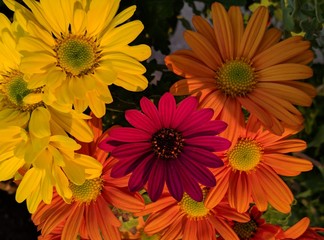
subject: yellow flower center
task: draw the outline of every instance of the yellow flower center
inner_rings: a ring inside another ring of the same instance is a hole
[[[242,96],[246,95],[254,89],[257,82],[254,70],[250,64],[245,60],[238,59],[236,60],[232,60],[228,61],[220,67],[216,73],[216,78],[217,82],[216,83],[218,87],[223,93],[232,97]]]
[[[250,239],[256,231],[258,227],[255,221],[253,220],[250,221],[246,223],[243,223],[235,222],[233,228],[234,232],[237,234],[240,239]]]
[[[41,93],[42,88],[32,89],[27,89],[27,82],[23,78],[23,74],[16,70],[12,71],[2,75],[3,78],[0,84],[0,93],[6,97],[2,100],[6,108],[14,108],[20,111],[32,111],[36,108],[43,105],[43,102],[37,102],[34,104],[26,104],[23,100],[28,94],[33,93]]]
[[[152,140],[151,139],[153,151],[157,157],[163,159],[163,160],[174,159],[179,155],[183,148],[184,140],[182,134],[173,129],[165,128],[163,128],[157,132],[153,135]]]
[[[72,183],[70,183],[70,188],[72,192],[74,200],[80,203],[89,203],[92,201],[96,200],[102,189],[102,179],[100,178],[94,178],[96,179],[91,179],[87,180],[81,185],[76,185]]]
[[[194,200],[186,193],[185,192],[182,199],[179,203],[180,206],[183,212],[184,211],[189,217],[194,218],[200,218],[204,217],[209,213],[209,209],[205,207],[204,202],[207,192],[206,190],[203,190],[203,194],[204,196],[202,201],[200,202],[198,202]]]
[[[99,65],[100,53],[98,48],[99,46],[94,39],[81,36],[69,35],[68,37],[61,39],[57,39],[57,44],[54,50],[57,56],[57,65],[69,76],[77,76],[79,77],[86,74],[93,73],[95,68]]]
[[[228,152],[227,155],[229,162],[229,163],[233,169],[241,171],[248,171],[253,169],[257,166],[261,159],[263,153],[262,148],[258,143],[253,140],[247,139],[240,139],[236,144],[233,149]]]

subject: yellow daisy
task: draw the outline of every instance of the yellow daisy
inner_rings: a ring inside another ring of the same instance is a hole
[[[0,166],[6,166],[7,169],[14,169],[10,172],[19,171],[15,178],[21,180],[18,186],[16,194],[16,201],[19,202],[26,200],[29,212],[33,213],[37,208],[41,200],[48,205],[52,200],[53,188],[54,186],[59,195],[67,201],[72,198],[72,193],[69,184],[71,182],[76,185],[82,185],[88,179],[92,179],[101,175],[102,165],[94,158],[84,154],[76,153],[81,147],[76,141],[66,136],[57,135],[40,138],[36,138],[30,137],[28,142],[23,146],[14,148],[12,156],[6,162],[2,164],[0,159]],[[12,160],[16,158],[23,159],[19,161],[19,169]],[[0,180],[4,177],[0,175]],[[8,175],[9,178],[14,177]],[[16,127],[8,127],[11,128],[18,128]],[[12,153],[7,151],[7,154]]]
[[[130,91],[142,91],[147,87],[148,81],[143,75],[147,69],[138,61],[146,60],[151,54],[150,48],[146,45],[128,46],[138,36],[143,29],[143,24],[138,20],[126,22],[134,13],[137,7],[133,6],[128,8],[116,15],[121,0],[108,1],[96,0],[91,1],[69,0],[59,0],[55,1],[47,0],[36,1],[32,0],[24,0],[25,4],[30,8],[31,12],[16,2],[11,0],[4,1],[9,8],[15,11],[17,21],[19,21],[30,35],[20,39],[18,48],[23,57],[20,68],[31,77],[28,82],[28,88],[36,88],[46,85],[46,93],[53,94],[59,101],[67,103],[73,103],[76,110],[82,112],[89,106],[97,117],[102,117],[105,113],[105,104],[114,101],[107,86],[113,84],[120,86]]]
[[[0,123],[1,127],[12,126],[18,126],[24,128],[28,128],[31,135],[43,137],[41,133],[50,132],[57,134],[61,134],[66,135],[65,131],[81,141],[88,142],[92,141],[93,135],[91,130],[86,123],[84,119],[89,119],[90,117],[71,109],[71,104],[64,106],[53,102],[50,107],[47,103],[48,101],[44,93],[44,86],[40,86],[36,88],[29,89],[25,80],[27,76],[20,69],[20,64],[21,56],[16,49],[17,42],[19,38],[23,33],[21,30],[18,34],[19,25],[16,22],[12,24],[5,15],[0,14],[0,78]],[[1,135],[0,138],[8,139],[7,135]]]

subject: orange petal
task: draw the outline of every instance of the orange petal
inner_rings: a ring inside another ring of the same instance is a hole
[[[145,209],[138,213],[135,213],[135,216],[144,216],[153,212],[157,212],[160,211],[165,208],[169,208],[176,203],[176,200],[171,196],[165,196],[165,194],[162,194],[159,200],[146,205],[145,208]]]
[[[211,8],[212,10],[212,16],[215,34],[216,40],[222,57],[224,61],[227,60],[233,59],[234,55],[234,49],[233,47],[234,43],[232,26],[228,15],[225,9],[222,4],[216,2],[214,3],[213,3]]]
[[[234,56],[237,56],[239,48],[241,43],[244,30],[243,20],[241,11],[239,7],[235,6],[231,6],[228,12],[229,17],[233,31],[234,49]]]
[[[228,190],[229,184],[229,178],[231,169],[227,166],[223,166],[223,167],[215,169],[214,171],[216,174],[215,173],[216,182],[216,186],[210,189],[210,190],[206,198],[204,203],[205,203],[206,208],[211,209],[218,205],[224,197]]]
[[[287,169],[289,173],[291,171],[300,172],[308,171],[312,170],[313,166],[311,162],[307,160],[287,155],[281,154],[265,154],[263,158],[263,162],[271,167],[276,171],[283,172]]]
[[[84,204],[82,204],[72,209],[75,211],[70,212],[70,214],[63,229],[62,234],[62,239],[76,239],[81,225],[81,221],[83,220],[84,210]]]
[[[272,152],[279,153],[283,153],[298,152],[303,150],[306,149],[307,145],[305,141],[297,139],[285,139],[287,140],[282,140],[267,144],[267,143],[262,144],[262,145],[265,149],[265,151],[270,153]]]
[[[246,97],[237,97],[238,101],[242,104],[242,106],[246,108],[246,110],[257,117],[262,123],[266,128],[271,128],[273,125],[273,123],[269,117],[269,113],[268,113],[258,105],[252,100],[250,98]]]
[[[218,53],[215,49],[213,45],[202,35],[198,33],[191,31],[188,30],[184,32],[184,37],[186,41],[191,48],[195,53],[195,55],[211,69],[215,71],[221,66],[222,62],[222,60]]]
[[[249,180],[245,172],[240,172],[236,171],[238,172],[231,172],[230,178],[229,181],[230,181],[228,193],[228,201],[231,207],[237,209],[237,211],[241,213],[246,212],[249,206],[251,194],[251,188]]]
[[[228,127],[219,135],[231,141],[233,146],[236,142],[241,132],[241,128],[244,128],[244,122],[245,120],[242,111],[240,103],[235,99],[228,97],[225,102],[224,105],[223,109],[218,117],[218,119],[225,121],[228,125]]]
[[[263,165],[258,165],[260,166],[256,172],[256,174],[265,193],[266,193],[269,203],[277,210],[283,213],[289,213],[291,210],[291,205],[293,200],[293,196],[290,189],[288,187],[284,182],[269,166],[262,164]]]
[[[285,108],[279,103],[281,103],[280,99],[278,99],[272,96],[261,91],[256,89],[254,92],[249,95],[250,98],[260,106],[264,109],[265,109],[271,114],[275,117],[284,122],[285,122],[290,125],[297,125],[302,123],[301,119],[297,116],[296,115],[291,113]]]
[[[215,34],[213,28],[203,17],[195,15],[194,17],[193,15],[192,22],[194,27],[197,31],[199,33],[203,35],[214,47],[219,54],[219,49],[217,45]]]
[[[163,211],[156,212],[150,215],[146,222],[145,226],[144,231],[149,234],[153,234],[157,233],[166,228],[171,224],[178,218],[175,217],[179,214],[179,210],[180,210],[178,205],[174,205]]]
[[[188,78],[193,77],[207,77],[214,78],[215,74],[213,70],[209,68],[202,62],[197,58],[195,59],[189,58],[185,55],[178,55],[172,54],[174,55],[169,55],[165,58],[165,62],[168,68],[172,70],[175,74]]]
[[[310,219],[306,217],[304,217],[298,222],[294,225],[286,230],[284,233],[285,238],[296,239],[302,235],[307,229],[310,223]]]
[[[286,85],[288,85],[296,88],[301,89],[308,95],[312,98],[314,98],[315,97],[317,93],[315,87],[312,85],[308,83],[296,81],[287,81],[283,83]]]
[[[310,106],[312,103],[312,99],[302,88],[298,88],[290,86],[286,84],[267,82],[258,82],[257,87],[265,91],[270,94],[272,94],[276,96],[286,100],[294,104],[302,106]]]
[[[310,45],[309,41],[302,41],[302,37],[296,36],[284,40],[272,46],[261,52],[252,59],[253,65],[257,70],[264,69],[274,65],[286,62],[290,59],[303,54],[309,49]]]
[[[304,65],[292,63],[282,63],[284,64],[279,64],[269,67],[268,67],[257,72],[257,77],[258,81],[266,82],[277,81],[301,80],[306,79],[312,77],[313,73],[312,68],[309,67]]]
[[[253,13],[247,25],[243,35],[240,47],[238,53],[238,57],[243,57],[249,59],[253,57],[257,50],[263,38],[264,34],[266,30],[269,14],[267,8],[261,6]]]
[[[182,95],[190,95],[205,89],[216,89],[216,86],[215,79],[211,78],[192,78],[188,79],[183,79],[178,81],[171,86],[170,91],[172,94],[177,96]]]
[[[197,239],[197,226],[196,221],[192,220],[189,218],[187,218],[183,233],[183,240],[188,240]]]
[[[270,47],[274,45],[280,41],[282,33],[279,29],[273,28],[271,28],[266,31],[260,44],[257,50],[256,54],[260,53]]]
[[[199,108],[212,108],[214,111],[213,119],[217,118],[217,117],[223,109],[225,105],[224,105],[226,101],[227,97],[220,91],[219,90],[215,90],[209,89],[211,90],[207,93],[207,89],[205,92],[208,94],[206,94],[206,96],[200,98],[199,103],[200,101]]]
[[[176,219],[172,225],[164,232],[160,239],[161,240],[178,239],[181,237],[183,230],[183,221],[184,221],[182,216],[180,215],[179,214],[176,218]]]
[[[267,200],[266,195],[258,179],[258,178],[254,172],[251,172],[249,176],[251,180],[252,190],[252,197],[259,211],[263,212],[267,210],[268,205],[268,201]]]
[[[223,220],[211,215],[208,215],[208,219],[209,221],[220,235],[225,239],[238,240],[239,240],[238,236],[236,234],[230,226]]]

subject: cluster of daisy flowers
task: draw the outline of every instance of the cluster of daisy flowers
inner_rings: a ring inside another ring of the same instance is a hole
[[[101,0],[23,0],[24,6],[13,0],[3,1],[15,14],[12,21],[0,13],[0,181],[14,179],[17,184],[16,200],[21,203],[25,200],[33,221],[40,232],[40,239],[117,239],[196,239],[200,240],[215,239],[324,239],[318,232],[324,229],[310,227],[309,218],[304,218],[288,229],[266,222],[261,216],[270,206],[281,213],[290,213],[294,195],[280,176],[295,176],[312,169],[312,162],[291,155],[305,149],[307,143],[293,136],[303,129],[303,117],[297,106],[310,106],[316,93],[312,85],[303,81],[313,75],[309,65],[313,59],[310,43],[299,36],[282,39],[280,30],[268,27],[268,8],[258,7],[245,25],[239,7],[231,6],[228,11],[218,2],[211,5],[211,22],[200,16],[194,16],[192,22],[195,30],[186,30],[183,35],[190,49],[176,51],[165,58],[165,63],[169,70],[183,78],[170,86],[170,91],[163,94],[156,105],[147,97],[141,97],[138,109],[127,109],[124,116],[130,126],[114,126],[104,130],[102,120],[106,113],[106,105],[114,101],[108,86],[116,85],[133,92],[143,91],[149,84],[144,75],[147,69],[140,63],[151,57],[150,47],[144,44],[132,45],[145,26],[138,20],[130,20],[136,9],[135,5],[119,12],[120,0],[105,1]],[[124,223],[128,220],[135,222],[132,228],[126,228]],[[180,102],[174,96],[184,96]]]

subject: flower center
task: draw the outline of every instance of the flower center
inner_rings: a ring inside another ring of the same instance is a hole
[[[95,68],[99,65],[100,53],[96,41],[91,38],[86,38],[85,36],[81,36],[69,35],[68,37],[61,39],[57,39],[57,44],[54,50],[56,52],[57,62],[57,66],[61,68],[65,71],[68,76],[77,76],[79,77],[86,74],[93,73]]]
[[[185,192],[182,199],[179,203],[181,208],[189,217],[194,218],[200,218],[205,216],[209,213],[209,209],[205,207],[204,202],[207,192],[206,190],[203,190],[203,200],[200,202],[198,202],[194,200],[186,193]]]
[[[151,143],[152,141],[152,147],[154,152],[157,157],[166,160],[171,159],[175,159],[179,155],[183,148],[184,142],[184,140],[181,133],[178,132],[173,129],[166,128],[162,128],[162,129],[155,133],[152,138]]]
[[[232,150],[230,150],[227,154],[227,158],[228,156],[229,163],[233,169],[241,171],[248,171],[253,169],[257,166],[261,159],[262,155],[262,148],[258,143],[253,140],[247,139],[242,139],[237,142],[237,143]]]
[[[102,189],[102,179],[100,178],[94,178],[96,179],[85,180],[85,182],[81,185],[76,185],[72,183],[70,183],[70,188],[73,194],[73,196],[74,200],[79,202],[82,203],[89,203],[92,201],[96,200]]]
[[[251,238],[256,231],[258,227],[255,221],[253,220],[248,221],[250,222],[244,223],[235,222],[233,228],[234,231],[238,236],[241,240],[247,240]]]
[[[247,61],[243,59],[243,60],[238,59],[236,60],[232,60],[228,61],[219,68],[216,73],[217,85],[218,87],[223,93],[232,97],[245,96],[254,89],[257,82],[255,78],[255,74],[254,70],[251,66]]]
[[[42,89],[43,88],[32,89],[28,89],[27,87],[27,83],[23,78],[23,74],[18,71],[14,70],[12,71],[2,75],[3,79],[1,83],[0,84],[0,93],[6,96],[3,100],[5,104],[4,104],[6,108],[14,108],[20,111],[31,111],[40,106],[44,104],[38,100],[35,104],[28,104],[24,103],[23,99],[29,94],[32,93],[41,93]]]

